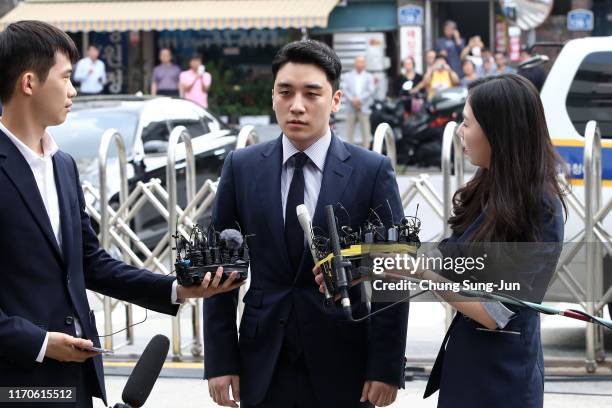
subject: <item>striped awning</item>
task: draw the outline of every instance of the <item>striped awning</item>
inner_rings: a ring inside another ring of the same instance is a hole
[[[65,31],[73,32],[88,31],[112,31],[191,30],[290,28],[299,28],[326,27],[329,15],[339,0],[216,0],[197,1],[193,0],[161,1],[129,1],[39,1],[22,1],[15,8],[0,19],[0,30],[4,29],[9,23],[21,20],[41,20],[52,24]]]

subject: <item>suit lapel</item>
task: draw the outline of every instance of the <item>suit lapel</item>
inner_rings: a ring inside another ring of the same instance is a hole
[[[70,249],[72,246],[72,219],[74,215],[71,210],[70,191],[70,182],[73,181],[73,177],[71,177],[71,173],[67,167],[65,161],[58,158],[57,153],[53,158],[55,183],[57,191],[60,214],[60,221],[62,237],[62,250],[63,258],[67,265],[70,258]]]
[[[331,204],[335,204],[339,202],[346,188],[354,167],[344,162],[351,156],[341,140],[332,134],[332,139],[325,163],[321,188],[318,198],[315,213],[313,219],[313,226],[320,228],[324,231],[328,231],[324,213],[324,206]]]
[[[47,213],[31,169],[21,153],[9,138],[4,133],[0,131],[0,156],[5,156],[5,160],[0,163],[2,169],[18,191],[26,207],[27,207],[61,263],[62,259],[61,252],[58,245]]]
[[[282,140],[280,136],[268,149],[263,152],[258,163],[256,181],[259,194],[259,204],[262,208],[271,231],[271,239],[274,243],[282,262],[284,263],[283,269],[291,271],[289,259],[284,237],[284,220],[280,184],[281,186],[282,154]]]

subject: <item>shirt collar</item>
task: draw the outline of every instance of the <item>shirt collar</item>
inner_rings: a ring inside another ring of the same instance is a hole
[[[320,171],[324,171],[324,166],[327,153],[331,143],[331,131],[328,127],[326,134],[306,149],[304,152]],[[283,156],[283,166],[296,152],[297,154],[300,150],[296,148],[283,132],[282,138]]]
[[[37,160],[50,158],[60,149],[53,138],[49,133],[45,132],[42,139],[43,157],[41,157],[6,128],[6,127],[0,120],[0,130],[2,130],[16,146],[23,156],[28,164],[32,164]]]

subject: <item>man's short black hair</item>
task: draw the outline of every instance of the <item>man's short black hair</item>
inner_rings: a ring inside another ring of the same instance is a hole
[[[79,54],[74,42],[66,33],[47,23],[36,21],[25,20],[10,24],[0,35],[0,99],[4,104],[10,100],[17,80],[26,70],[32,70],[41,81],[45,81],[51,68],[55,63],[55,56],[57,52],[64,54],[73,64],[77,61]]]
[[[334,92],[338,90],[342,68],[341,61],[335,52],[327,45],[318,41],[309,39],[307,40],[295,41],[288,44],[279,50],[272,62],[272,70],[274,81],[279,70],[287,63],[313,64],[320,68],[325,72],[327,79],[331,85]]]

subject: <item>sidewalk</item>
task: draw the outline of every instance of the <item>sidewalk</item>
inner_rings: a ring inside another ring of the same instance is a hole
[[[544,408],[602,408],[612,406],[612,382],[585,383],[579,382],[557,383],[547,383],[544,401]],[[183,408],[212,408],[218,406],[209,398],[207,382],[201,380],[189,379],[161,378],[157,382],[145,405],[148,408],[162,408],[179,406]],[[399,392],[396,402],[389,407],[396,408],[405,407],[414,408],[435,408],[437,403],[437,393],[424,401],[422,395],[426,382],[420,380],[407,383],[405,389]],[[107,393],[111,406],[120,401],[121,393],[127,377],[106,376]],[[103,408],[104,406],[100,400],[96,400],[95,408]],[[605,393],[609,394],[607,396],[595,395]]]

